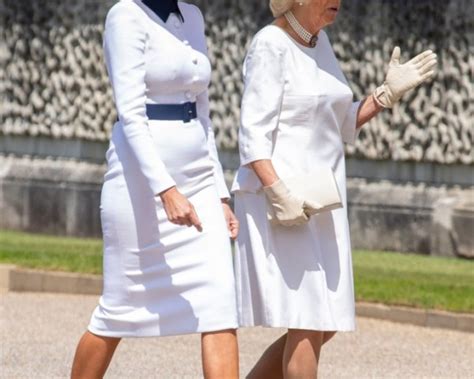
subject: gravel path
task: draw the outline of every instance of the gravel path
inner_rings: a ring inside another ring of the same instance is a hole
[[[368,319],[359,319],[357,332],[337,335],[323,351],[320,378],[474,378],[474,334],[418,327]],[[50,294],[8,293],[0,295],[0,378],[18,379],[67,378],[76,343],[82,334],[97,300],[96,296],[77,296]],[[146,379],[155,378],[200,378],[199,335],[192,336],[125,340],[119,346],[106,378]],[[282,330],[254,328],[239,331],[242,375],[248,372],[257,357],[271,341],[281,334]]]

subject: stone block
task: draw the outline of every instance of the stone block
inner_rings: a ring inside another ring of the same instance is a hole
[[[66,230],[65,226],[66,210],[67,206],[65,201],[66,183],[62,184],[41,182],[35,182],[30,184],[28,194],[30,207],[28,215],[29,220],[27,230],[33,232],[40,232],[53,234],[66,235]]]
[[[4,264],[0,264],[0,292],[8,291],[10,288],[10,282],[11,272],[17,267],[14,265]]]
[[[457,315],[457,330],[461,331],[474,333],[474,315],[472,314],[459,314],[461,315]]]
[[[79,294],[100,295],[102,292],[102,277],[95,275],[88,275],[75,273],[61,272],[54,272],[38,270],[33,270],[18,268],[14,266],[4,265],[0,265],[0,290],[6,290],[22,292],[45,292],[58,293]]]
[[[77,293],[94,295],[98,295],[102,294],[103,282],[102,277],[96,276],[86,276],[82,275],[84,276],[79,277],[77,283]]]
[[[451,314],[447,312],[435,311],[428,311],[427,316],[426,326],[431,327],[441,328],[448,329],[457,329],[458,325],[456,316]]]
[[[10,291],[25,291],[32,292],[43,291],[43,283],[44,277],[43,273],[39,271],[27,270],[12,270],[10,277]]]
[[[393,306],[381,304],[358,302],[356,305],[356,314],[361,317],[373,318],[402,323],[407,323],[420,326],[425,326],[427,321],[427,310],[404,307]]]
[[[432,194],[426,192],[424,188],[411,185],[400,185],[388,182],[370,182],[363,180],[348,180],[348,212],[351,230],[351,237],[354,247],[375,250],[393,250],[403,252],[417,252],[425,254],[430,254],[430,244],[431,210],[428,205],[431,200]]]
[[[456,256],[468,258],[474,258],[474,189],[469,189],[457,196],[452,195],[440,198],[433,206],[433,230],[431,236],[431,254],[441,256]]]
[[[401,307],[391,307],[390,311],[386,319],[395,322],[413,324],[411,325],[425,326],[427,322],[427,314],[426,310],[422,309],[409,308]]]
[[[0,157],[0,164],[7,168],[0,175],[0,210],[3,211],[0,218],[0,228],[25,230],[34,232],[64,235],[99,237],[101,233],[100,212],[100,193],[105,166],[89,163],[59,160],[55,161],[40,159],[5,157]]]
[[[456,251],[457,255],[467,258],[474,258],[474,192],[470,202],[460,204],[455,208],[452,214],[452,238],[456,247]]]
[[[42,288],[41,290],[45,292],[60,293],[69,293],[73,294],[77,293],[78,287],[78,277],[76,274],[66,273],[42,272],[43,278]]]
[[[27,195],[28,191],[28,187],[24,183],[11,180],[2,180],[0,177],[0,227],[8,229],[24,229],[28,222],[26,219],[29,212],[28,208],[29,204]]]
[[[382,304],[367,303],[361,302],[356,302],[356,312],[357,316],[364,317],[382,319],[386,318],[390,311],[390,307],[386,305]]]

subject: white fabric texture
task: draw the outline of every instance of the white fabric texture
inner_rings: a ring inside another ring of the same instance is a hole
[[[269,25],[261,30],[254,38],[244,64],[245,89],[242,104],[241,126],[239,136],[241,163],[232,188],[235,195],[236,213],[241,225],[235,257],[235,265],[240,326],[253,326],[257,325],[315,330],[348,331],[355,329],[352,263],[347,211],[344,142],[353,144],[357,136],[356,120],[360,102],[353,102],[353,95],[341,70],[325,31],[320,32],[318,45],[312,49],[299,44],[277,26]],[[259,159],[271,159],[278,175],[283,179],[318,171],[318,167],[329,167],[334,171],[344,208],[316,215],[305,225],[289,227],[270,224],[267,219],[267,205],[260,181],[247,164]]]
[[[184,23],[173,13],[165,23],[139,0],[122,0],[111,8],[106,19],[104,42],[107,66],[119,115],[119,121],[114,125],[110,145],[106,155],[108,165],[101,196],[101,216],[104,241],[104,292],[89,324],[89,331],[99,335],[117,337],[140,337],[174,335],[236,328],[237,324],[235,289],[230,242],[220,199],[229,196],[217,155],[209,112],[207,89],[210,80],[211,68],[206,52],[203,17],[197,7],[180,2],[179,6],[184,18]],[[194,228],[172,224],[168,220],[162,202],[155,194],[175,184],[181,193],[191,201],[203,225],[202,234]],[[182,103],[197,101],[198,118],[189,122],[148,120],[145,109],[147,103]]]

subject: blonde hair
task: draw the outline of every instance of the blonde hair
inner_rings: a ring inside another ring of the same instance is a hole
[[[299,2],[304,3],[308,2],[308,0],[270,0],[270,8],[274,17],[278,17],[282,15],[288,11],[292,8],[295,2]]]

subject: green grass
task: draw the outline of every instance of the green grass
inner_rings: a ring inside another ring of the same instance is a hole
[[[75,272],[83,273],[102,274],[102,241],[97,239],[66,238],[23,233],[11,231],[4,231],[0,230],[0,263],[9,263],[28,268]]]
[[[390,304],[411,306],[423,308],[445,310],[460,312],[474,312],[474,262],[460,259],[431,257],[418,255],[381,252],[354,252],[354,271],[357,300]]]
[[[354,271],[357,300],[432,309],[436,309],[460,312],[474,312],[474,261],[456,259],[428,257],[418,255],[381,252],[355,251],[354,256]],[[9,231],[0,231],[0,263],[10,263],[29,268],[100,274],[102,270],[102,241],[97,239],[86,239],[66,238],[38,235]]]

